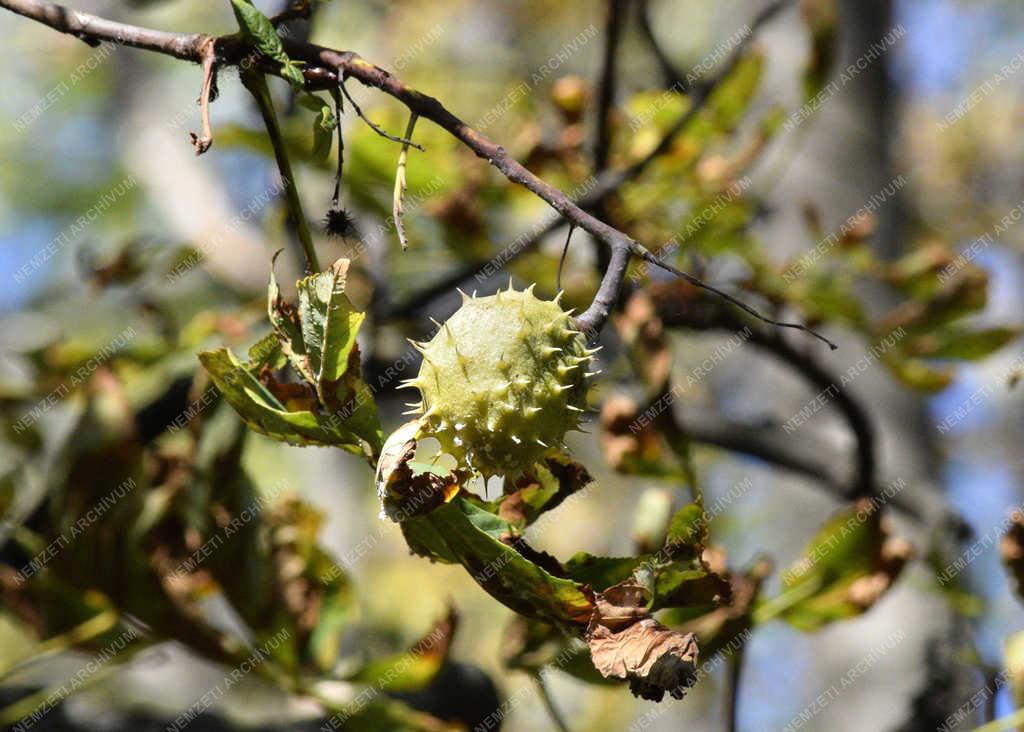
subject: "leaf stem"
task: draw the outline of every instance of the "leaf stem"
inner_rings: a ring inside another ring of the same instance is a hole
[[[556,278],[556,292],[562,292],[561,279],[563,269],[571,241],[572,235],[575,230],[575,225],[570,222],[567,236],[558,266]]]
[[[342,116],[344,109],[342,98],[338,88],[332,88],[330,91],[335,108],[335,112],[338,153],[338,158],[335,175],[332,199],[332,206],[336,209],[339,205],[340,191],[343,174],[344,160],[344,143],[342,125]]]
[[[349,93],[342,79],[339,83],[340,88],[344,96],[349,102],[356,113],[370,128],[380,136],[397,143],[413,147],[421,151],[425,150],[422,146],[408,139],[409,132],[406,137],[399,137],[388,133],[366,116],[358,104]],[[413,113],[419,115],[414,109]]]
[[[393,213],[395,228],[403,251],[408,250],[408,241],[402,220],[403,208],[403,197],[407,187],[406,176],[406,165],[409,145],[406,141],[402,145],[397,165],[393,199]],[[410,141],[419,115],[414,111],[410,115],[404,138]]]
[[[304,256],[307,275],[321,271],[309,228],[302,207],[292,168],[288,157],[285,143],[277,119],[273,103],[265,77],[261,72],[249,68],[241,67],[241,76],[243,83],[253,96],[258,105],[273,148],[277,165],[285,187],[285,193],[291,218]]]

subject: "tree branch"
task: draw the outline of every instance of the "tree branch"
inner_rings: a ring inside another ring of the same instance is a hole
[[[606,199],[623,185],[638,177],[657,159],[668,151],[676,137],[691,124],[705,107],[712,93],[736,66],[760,28],[795,0],[776,0],[759,13],[749,24],[751,30],[732,51],[720,69],[706,79],[700,80],[695,86],[692,103],[661,138],[656,146],[645,156],[622,170],[606,170],[597,174],[597,179],[587,193],[575,199],[574,203],[584,211],[595,212]],[[404,317],[483,271],[497,258],[506,263],[535,249],[543,239],[564,225],[562,219],[556,219],[535,232],[530,238],[520,244],[504,259],[502,251],[491,258],[463,264],[428,287],[413,295],[404,302],[390,307],[379,315],[386,319]]]
[[[546,202],[573,225],[586,231],[609,248],[611,255],[608,266],[593,302],[577,319],[580,327],[592,333],[601,329],[616,301],[630,259],[639,247],[629,236],[591,215],[562,191],[539,178],[508,154],[506,150],[465,123],[435,98],[410,88],[395,76],[350,51],[339,51],[308,43],[282,39],[283,46],[291,59],[304,62],[303,73],[310,88],[321,89],[343,84],[347,78],[354,78],[365,86],[377,88],[406,105],[414,114],[434,122],[496,168],[509,180],[524,187]],[[201,61],[209,36],[202,34],[173,34],[119,23],[69,9],[47,0],[0,0],[0,6],[64,32],[89,41],[106,41],[157,52],[192,61]],[[218,58],[223,65],[239,65],[251,51],[238,34],[215,38]],[[753,30],[791,0],[777,0],[760,14],[726,66],[715,79],[722,78],[739,60],[742,49],[753,35]],[[690,109],[676,124],[677,130],[685,127],[714,86],[715,82],[694,90],[695,97]],[[277,64],[266,64],[266,73],[278,73]],[[621,175],[631,175],[631,169],[645,163],[641,160]],[[669,135],[661,142],[666,148],[672,142]],[[655,149],[648,160],[661,153]]]
[[[610,260],[597,292],[590,306],[575,319],[578,328],[592,336],[598,332],[605,323],[621,292],[622,285],[631,257],[631,250],[628,244],[623,247],[613,247]]]
[[[723,330],[734,334],[747,328],[750,342],[785,363],[817,389],[830,395],[831,401],[847,423],[856,441],[856,471],[849,497],[872,496],[876,491],[876,472],[875,429],[868,413],[828,370],[809,354],[799,351],[777,333],[763,328],[756,328],[745,322],[735,311],[709,299],[694,297],[694,291],[687,292],[680,283],[670,283],[663,285],[656,285],[647,289],[659,317],[666,327],[682,327],[698,330]]]
[[[598,99],[595,117],[596,125],[596,137],[594,147],[593,166],[596,171],[604,170],[607,166],[611,143],[611,112],[615,102],[619,45],[622,37],[623,22],[628,6],[628,0],[607,0],[607,14],[601,72],[598,87]]]
[[[201,61],[201,46],[210,37],[205,34],[186,34],[158,31],[109,20],[87,13],[75,10],[44,0],[0,0],[0,6],[62,32],[93,43],[104,41],[161,53],[185,60]]]
[[[658,41],[654,33],[650,18],[650,0],[643,0],[639,3],[638,12],[639,29],[642,35],[654,56],[660,70],[664,84],[668,88],[673,88],[685,93],[689,87],[689,83],[684,75],[678,71]]]

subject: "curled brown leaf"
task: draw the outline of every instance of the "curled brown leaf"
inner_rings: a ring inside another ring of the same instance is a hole
[[[399,523],[414,516],[423,515],[453,498],[469,475],[466,471],[456,469],[448,471],[438,468],[412,465],[418,443],[419,420],[412,420],[401,426],[385,441],[377,467],[376,478],[377,490],[385,515]]]
[[[643,587],[630,583],[621,583],[596,596],[595,607],[585,638],[595,667],[603,676],[627,679],[634,694],[648,700],[661,701],[666,691],[678,700],[683,697],[687,688],[695,683],[698,648],[695,634],[680,633],[664,626],[650,615],[646,608],[648,593]]]

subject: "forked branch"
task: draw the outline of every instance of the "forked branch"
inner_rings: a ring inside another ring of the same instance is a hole
[[[618,297],[631,258],[644,249],[627,235],[590,214],[562,191],[539,178],[508,154],[504,147],[492,141],[456,116],[437,99],[411,88],[389,72],[367,61],[354,52],[334,50],[305,42],[281,39],[289,58],[303,63],[302,71],[309,89],[323,89],[339,85],[357,113],[367,121],[344,87],[346,78],[354,78],[365,86],[376,88],[403,103],[414,115],[428,119],[447,131],[480,157],[490,163],[510,181],[526,188],[546,202],[572,225],[585,231],[609,248],[611,254],[608,267],[592,303],[577,319],[580,327],[592,333],[602,328]],[[110,42],[148,50],[195,62],[204,62],[204,50],[213,37],[203,34],[169,33],[112,21],[65,7],[47,0],[0,0],[0,6],[60,31],[91,42]],[[239,34],[213,38],[218,65],[239,65],[252,51]],[[381,134],[400,143],[420,148],[416,143],[390,135],[375,125],[371,125]],[[279,74],[279,64],[267,63],[259,69],[264,73]],[[786,323],[790,327],[804,327]]]

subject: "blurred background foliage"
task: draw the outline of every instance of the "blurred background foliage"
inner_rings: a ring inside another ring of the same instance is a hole
[[[0,509],[0,664],[6,725],[46,704],[84,664],[136,627],[140,634],[37,725],[166,726],[261,648],[271,649],[194,727],[319,728],[326,707],[357,729],[470,727],[507,701],[503,729],[540,729],[552,724],[532,675],[559,658],[546,687],[572,729],[722,729],[736,708],[736,729],[780,729],[890,637],[899,641],[809,724],[816,729],[934,729],[982,689],[993,689],[960,723],[965,729],[1019,707],[1020,602],[999,558],[1019,577],[1019,543],[1006,509],[1019,505],[1021,248],[1019,75],[990,82],[1020,51],[1024,14],[1014,2],[939,0],[784,4],[730,63],[728,50],[699,74],[718,83],[665,91],[755,19],[765,6],[747,1],[626,4],[607,147],[595,147],[606,3],[330,2],[289,31],[360,54],[434,96],[559,188],[586,196],[603,170],[639,171],[597,203],[600,216],[680,267],[726,287],[773,316],[807,322],[841,341],[835,354],[800,334],[772,331],[697,289],[634,263],[620,310],[606,329],[590,434],[569,437],[570,448],[595,481],[524,532],[531,543],[599,586],[626,571],[587,559],[653,553],[682,530],[698,532],[706,566],[730,582],[733,605],[715,608],[686,601],[658,615],[670,627],[699,633],[702,661],[740,640],[685,698],[657,706],[598,676],[584,653],[560,658],[566,642],[546,624],[518,616],[484,593],[464,570],[411,555],[398,527],[383,519],[365,459],[339,450],[291,447],[247,430],[198,364],[196,353],[226,347],[244,355],[268,333],[266,289],[273,253],[286,298],[300,273],[270,146],[254,105],[231,69],[220,74],[212,150],[196,159],[187,132],[198,129],[199,68],[131,49],[93,48],[5,12],[0,21],[9,49],[0,108],[0,257],[6,274],[0,335]],[[404,338],[423,338],[460,303],[449,273],[464,270],[463,288],[488,293],[512,279],[553,297],[565,233],[542,201],[511,185],[435,125],[421,119],[408,160],[405,225],[411,250],[400,251],[391,216],[397,147],[347,112],[342,203],[356,227],[346,238],[324,233],[337,154],[314,150],[313,116],[279,79],[270,81],[321,263],[350,258],[345,294],[365,317],[357,351],[386,436],[402,422],[398,384],[419,366]],[[152,28],[225,34],[237,28],[228,3],[82,3],[76,7]],[[576,231],[561,277],[566,307],[585,308],[598,284],[604,253]],[[871,46],[900,26],[907,32],[796,126],[793,116]],[[374,122],[397,135],[408,120],[399,103],[350,81],[347,87]],[[666,393],[676,403],[639,433],[627,425]],[[844,394],[796,421],[803,408],[844,373]],[[709,524],[696,529],[671,520],[700,499]],[[60,549],[26,580],[24,567],[56,542]],[[991,89],[957,119],[949,116],[986,81]],[[744,660],[738,707],[728,705],[739,656]],[[477,486],[481,504],[501,498],[501,485]],[[893,494],[884,509],[867,510],[864,496]]]

